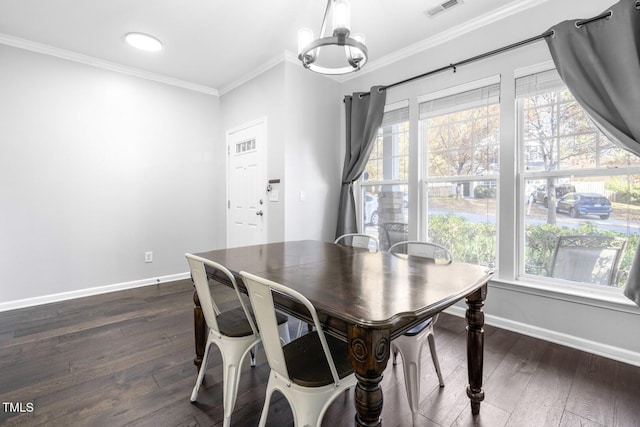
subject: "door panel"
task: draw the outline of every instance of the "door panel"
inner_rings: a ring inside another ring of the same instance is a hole
[[[265,144],[266,140],[265,123],[261,121],[232,131],[227,132],[229,182],[228,187],[229,212],[227,230],[227,247],[233,247],[266,243],[266,214],[265,193],[266,189]]]

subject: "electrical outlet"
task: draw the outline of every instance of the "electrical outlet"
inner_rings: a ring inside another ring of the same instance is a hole
[[[145,252],[145,263],[151,263],[153,260],[153,253],[151,252]]]

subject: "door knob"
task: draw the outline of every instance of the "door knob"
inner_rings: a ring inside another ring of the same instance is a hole
[[[257,212],[256,210],[256,215],[263,216],[263,212],[262,210],[258,210]]]

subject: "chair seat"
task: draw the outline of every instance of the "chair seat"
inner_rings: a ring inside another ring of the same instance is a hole
[[[246,318],[245,314],[242,307],[238,307],[222,313],[216,317],[219,329],[222,334],[231,337],[242,337],[252,335],[253,333],[250,325]],[[278,325],[281,325],[287,323],[288,319],[286,315],[276,312],[276,317]]]
[[[313,331],[291,342],[283,347],[284,356],[287,362],[288,373],[291,381],[301,386],[308,387],[320,387],[333,383],[333,378],[325,357],[317,331]],[[326,340],[335,363],[336,368],[339,378],[343,378],[353,373],[353,368],[348,357],[348,349],[347,344],[332,336],[325,334]]]
[[[412,328],[403,335],[408,336],[414,336],[418,335],[425,329],[430,325],[432,324],[433,320],[433,318],[428,318],[422,322]]]

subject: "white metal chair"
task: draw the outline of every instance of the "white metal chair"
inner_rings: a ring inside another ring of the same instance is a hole
[[[320,426],[327,408],[340,393],[357,383],[349,358],[347,344],[332,336],[324,334],[315,309],[309,300],[298,292],[285,286],[245,272],[240,272],[249,293],[250,299],[262,337],[262,342],[271,371],[269,377],[264,403],[259,426],[265,426],[271,397],[274,390],[281,391],[291,406],[295,426]],[[305,306],[314,322],[315,330],[282,346],[278,338],[275,317],[275,310],[272,292],[276,292],[297,301]]]
[[[425,339],[428,341],[432,359],[439,381],[440,387],[445,387],[437,356],[433,327],[437,320],[438,314],[420,323],[401,336],[392,341],[393,359],[393,364],[396,365],[397,354],[400,353],[403,361],[403,370],[408,401],[415,420],[418,409],[420,397],[421,363],[420,363],[422,350]],[[414,241],[403,241],[392,245],[388,251],[392,253],[400,253],[433,259],[435,263],[448,264],[452,262],[452,257],[448,249],[435,243]]]
[[[377,239],[373,236],[365,234],[357,233],[348,233],[340,236],[336,239],[334,243],[349,246],[363,248],[372,250],[373,248],[377,252],[379,248],[379,244]]]
[[[436,243],[419,241],[402,241],[394,244],[388,249],[389,252],[394,253],[399,253],[427,258],[429,258],[440,264],[448,264],[452,262],[452,257],[450,251],[445,247]]]
[[[223,266],[215,262],[190,254],[185,254],[190,268],[192,279],[195,285],[206,323],[209,329],[202,364],[190,398],[191,402],[195,402],[206,372],[209,353],[212,344],[216,344],[220,351],[223,363],[223,392],[224,426],[229,426],[236,399],[240,374],[241,370],[240,366],[246,355],[251,351],[251,365],[255,367],[255,356],[252,350],[260,341],[258,331],[250,312],[241,298],[236,281],[232,273]],[[205,266],[223,273],[233,286],[239,301],[241,305],[225,312],[220,311],[211,294]],[[288,340],[288,328],[287,317],[280,314],[278,321],[280,333],[284,335],[284,339]]]

